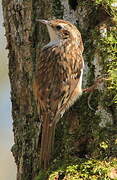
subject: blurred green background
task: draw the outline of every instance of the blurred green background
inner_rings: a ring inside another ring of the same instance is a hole
[[[12,123],[11,110],[10,91],[10,84],[8,76],[8,60],[7,56],[8,52],[5,48],[6,44],[6,40],[4,35],[5,33],[4,27],[3,26],[3,22],[2,9],[1,0],[0,1],[0,180],[15,180],[16,178],[16,167],[14,161],[14,159],[10,150],[12,145],[13,145],[13,140]]]

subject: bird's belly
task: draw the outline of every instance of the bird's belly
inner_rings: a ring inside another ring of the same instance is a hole
[[[79,81],[71,96],[67,104],[66,110],[67,109],[72,106],[79,97],[80,96],[82,95],[82,79],[83,73],[83,69],[81,70],[81,74],[79,80]]]

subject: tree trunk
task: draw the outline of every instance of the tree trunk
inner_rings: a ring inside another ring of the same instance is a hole
[[[101,81],[97,85],[96,91],[91,92],[84,92],[82,96],[68,112],[66,112],[63,118],[58,124],[56,129],[55,152],[54,160],[52,166],[58,168],[57,162],[62,158],[62,165],[66,160],[78,157],[82,158],[91,157],[99,157],[102,152],[103,156],[106,150],[98,145],[103,142],[108,141],[108,148],[106,149],[108,156],[115,155],[115,150],[112,154],[112,145],[115,139],[112,130],[109,135],[107,130],[116,124],[117,112],[116,113],[117,108],[115,103],[116,87],[115,76],[114,76],[116,67],[114,49],[115,28],[114,13],[114,7],[105,0],[100,1],[76,0],[78,1],[66,0],[41,0],[7,1],[3,0],[3,5],[4,23],[6,31],[6,36],[8,44],[7,47],[9,50],[9,74],[11,87],[12,114],[13,118],[14,144],[12,148],[13,155],[17,166],[17,180],[33,180],[37,175],[40,180],[42,175],[38,175],[40,170],[39,165],[40,137],[41,125],[40,120],[38,117],[37,109],[33,94],[32,87],[34,76],[37,59],[36,58],[39,53],[41,47],[47,43],[49,39],[46,28],[36,22],[36,18],[43,19],[61,18],[72,22],[78,27],[82,35],[85,48],[84,53],[85,65],[83,83],[83,89],[93,84],[96,79],[100,77]],[[113,135],[113,139],[109,138]]]

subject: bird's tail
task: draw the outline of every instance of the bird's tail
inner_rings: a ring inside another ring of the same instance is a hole
[[[49,117],[46,116],[44,119],[43,123],[42,132],[41,144],[40,157],[40,167],[44,169],[47,169],[49,165],[50,161],[52,157],[54,142],[55,130],[56,126],[56,122],[54,121],[51,123],[50,124]]]

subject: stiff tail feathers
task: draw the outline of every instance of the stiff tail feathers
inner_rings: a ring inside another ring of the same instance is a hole
[[[56,125],[56,121],[51,122],[49,118],[49,117],[46,116],[43,120],[42,132],[41,143],[40,158],[40,167],[44,169],[47,169],[51,160],[53,152],[54,143],[55,131]]]

